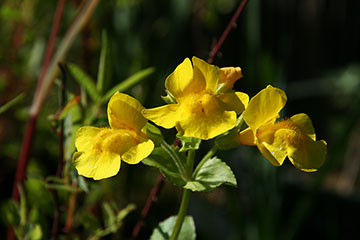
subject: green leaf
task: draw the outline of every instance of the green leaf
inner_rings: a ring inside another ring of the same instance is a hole
[[[121,92],[127,90],[140,82],[153,73],[154,73],[155,69],[151,67],[140,71],[134,74],[123,81],[108,91],[102,99],[102,102],[105,102],[109,100],[114,93],[118,91]]]
[[[96,102],[100,100],[100,96],[97,90],[93,79],[77,66],[78,65],[73,64],[69,63],[71,64],[68,64],[68,68],[71,74],[74,78],[86,91],[94,102]]]
[[[5,104],[0,107],[0,114],[4,113],[6,111],[10,108],[17,104],[19,102],[24,98],[25,94],[23,93],[20,94]]]
[[[150,238],[150,240],[167,240],[170,238],[171,234],[176,222],[177,216],[172,216],[161,222],[159,224],[154,230]],[[196,238],[195,224],[193,218],[190,216],[186,216],[185,218],[178,237],[177,239],[180,240],[195,240]]]
[[[182,149],[181,147],[180,152],[184,152],[190,150],[195,150],[199,149],[201,141],[202,140],[197,138],[191,137],[186,137],[179,134],[175,135],[178,137],[182,144]]]
[[[162,143],[164,138],[163,137],[161,132],[155,125],[148,123],[146,123],[146,124],[143,129],[143,130],[147,135],[155,144],[157,146],[158,146]]]
[[[105,226],[106,228],[110,228],[112,229],[115,223],[116,217],[115,219],[115,214],[109,203],[105,202],[103,205],[103,207],[105,214]]]
[[[217,157],[213,157],[204,162],[200,162],[195,170],[193,174],[192,181],[188,181],[184,187],[184,188],[189,189],[193,191],[208,191],[206,192],[213,191],[217,187],[223,184],[227,184],[236,187],[237,185],[236,179],[231,169],[227,164]]]
[[[109,55],[110,50],[108,42],[107,34],[105,30],[103,30],[102,33],[102,38],[101,49],[99,65],[98,69],[97,84],[97,91],[101,94],[103,91],[105,83],[106,82],[110,79],[111,70],[110,69],[111,65],[110,64],[110,53]]]
[[[150,156],[142,161],[143,164],[154,167],[158,168],[165,177],[169,179],[175,184],[179,186],[184,186],[186,182],[187,181],[183,178],[179,168],[164,149],[160,147],[156,147],[153,151]],[[187,160],[183,159],[181,159],[185,162]]]

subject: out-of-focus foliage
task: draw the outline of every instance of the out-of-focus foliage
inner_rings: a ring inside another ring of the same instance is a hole
[[[9,200],[29,109],[36,87],[57,1],[35,0],[2,0],[0,7],[0,107],[24,92],[25,96],[0,115],[0,201],[1,239],[5,234],[9,223],[17,227],[17,234],[50,239],[55,206],[53,191],[57,191],[60,210],[59,238],[83,239],[107,235],[107,239],[129,238],[148,195],[158,176],[158,171],[145,165],[122,166],[121,174],[99,183],[79,176],[71,163],[76,129],[84,125],[107,126],[106,103],[113,91],[120,89],[137,98],[147,108],[164,105],[160,96],[165,94],[163,85],[166,78],[180,61],[187,57],[197,56],[206,59],[214,41],[220,36],[240,2],[233,0],[192,1],[188,0],[119,0],[101,1],[89,23],[78,37],[64,64],[66,70],[66,102],[69,106],[63,114],[59,113],[61,78],[57,79],[37,121],[36,137],[33,142],[23,201],[18,204]],[[311,118],[319,138],[328,141],[328,157],[324,165],[317,173],[305,174],[286,164],[281,168],[272,167],[255,149],[243,147],[219,153],[219,157],[233,169],[238,188],[224,187],[206,195],[194,193],[189,211],[195,221],[197,239],[303,239],[310,236],[322,239],[353,239],[358,228],[356,213],[360,210],[360,186],[359,182],[360,156],[358,145],[360,138],[360,14],[360,2],[356,0],[338,0],[276,1],[250,0],[215,60],[217,66],[241,66],[244,77],[235,84],[235,90],[249,93],[250,97],[269,84],[286,90],[288,98],[286,117],[305,111]],[[139,239],[147,239],[159,222],[176,213],[179,190],[169,181],[165,185],[157,201],[153,206],[139,235]],[[82,1],[70,0],[66,2],[57,44],[61,39],[73,20]],[[58,134],[59,118],[64,120],[65,154],[66,165],[60,178],[55,177],[59,153]],[[87,74],[92,90],[78,84],[80,75],[73,70]]]

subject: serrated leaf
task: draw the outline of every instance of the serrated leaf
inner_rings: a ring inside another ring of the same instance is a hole
[[[195,150],[199,149],[201,143],[201,139],[196,138],[192,137],[186,137],[179,134],[175,135],[178,137],[182,144],[182,148],[178,151],[183,152],[190,150]]]
[[[74,78],[86,91],[94,102],[95,102],[99,101],[100,97],[99,93],[98,93],[93,79],[81,69],[81,68],[74,64],[69,63],[68,66],[68,68],[71,74]]]
[[[151,67],[146,69],[145,69],[138,72],[129,77],[114,87],[108,91],[102,99],[102,102],[105,102],[109,100],[114,93],[118,91],[121,92],[127,90],[140,82],[153,73],[154,73],[155,69]]]
[[[231,169],[227,164],[217,157],[214,157],[209,159],[205,162],[202,165],[201,161],[193,173],[192,181],[188,181],[184,187],[185,188],[194,191],[207,191],[205,192],[213,191],[217,187],[223,184],[228,184],[228,185],[236,187],[237,185],[236,179]]]
[[[172,216],[161,222],[159,224],[154,230],[150,238],[150,240],[167,240],[170,238],[171,234],[176,222],[177,216]],[[196,238],[195,224],[193,218],[190,216],[186,216],[185,218],[178,237],[177,239],[180,240],[195,240]]]
[[[107,34],[105,30],[103,30],[102,33],[101,51],[100,56],[98,71],[97,82],[97,90],[100,94],[103,92],[104,86],[107,81],[110,77],[111,72],[110,67],[111,67],[110,62],[110,58],[109,54],[110,50],[108,42]]]
[[[179,168],[170,157],[168,153],[162,148],[158,147],[153,150],[153,151],[150,156],[142,161],[143,164],[154,167],[158,168],[164,176],[170,180],[175,184],[179,186],[184,186],[186,182],[183,178],[182,179],[181,173]],[[185,159],[182,161],[186,161]]]

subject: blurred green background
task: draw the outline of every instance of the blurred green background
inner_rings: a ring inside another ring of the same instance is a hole
[[[217,154],[232,167],[238,182],[238,188],[222,187],[209,194],[193,194],[189,210],[195,221],[198,239],[356,239],[358,235],[358,214],[360,210],[360,188],[359,183],[360,155],[359,147],[360,133],[360,2],[356,0],[276,0],[272,1],[250,0],[213,63],[219,67],[238,66],[242,68],[244,77],[236,82],[235,89],[253,96],[269,83],[286,91],[288,99],[283,115],[288,117],[305,111],[311,118],[319,139],[325,139],[328,144],[328,157],[323,167],[317,173],[304,173],[294,168],[288,161],[280,168],[273,167],[255,148],[245,146]],[[65,63],[75,63],[95,80],[98,69],[102,32],[106,31],[110,50],[111,76],[104,86],[109,89],[140,70],[153,66],[155,71],[140,83],[127,91],[147,108],[161,105],[165,79],[185,57],[197,56],[206,60],[215,41],[222,33],[240,2],[233,0],[110,0],[101,1],[90,21],[77,38],[68,55]],[[3,0],[0,4],[0,106],[23,92],[26,96],[13,107],[0,115],[0,169],[1,239],[6,236],[7,224],[13,222],[8,200],[10,196],[28,113],[36,87],[57,1],[37,0]],[[93,230],[104,225],[103,203],[108,202],[121,209],[130,203],[136,203],[137,209],[129,214],[120,230],[105,239],[128,239],[149,193],[156,182],[160,171],[141,164],[133,166],[123,164],[118,176],[102,181],[85,180],[88,191],[77,194],[77,209],[71,233],[66,234],[60,229],[59,238],[84,239],[90,236]],[[26,184],[27,204],[31,221],[41,224],[43,239],[50,239],[54,204],[50,193],[43,184],[46,177],[55,175],[59,153],[57,136],[52,129],[54,122],[48,118],[59,110],[59,81],[56,81],[38,119],[36,135],[33,143]],[[147,239],[156,225],[169,216],[176,215],[181,198],[181,189],[166,181],[157,201],[153,206],[138,239]],[[67,0],[57,43],[65,34],[81,5],[80,0]],[[60,190],[61,216],[60,226],[64,225],[69,192]],[[80,86],[70,77],[67,81],[67,100],[81,92]],[[93,125],[106,126],[106,105],[102,105]],[[72,119],[72,127],[83,125],[87,115]],[[163,131],[170,142],[174,141],[175,130]],[[71,137],[67,136],[69,140],[66,159],[71,159]],[[210,147],[203,141],[201,155]],[[70,172],[77,174],[70,166]]]

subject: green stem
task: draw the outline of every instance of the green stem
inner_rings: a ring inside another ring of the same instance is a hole
[[[213,145],[213,146],[209,151],[202,159],[197,166],[195,170],[192,175],[192,177],[196,176],[198,172],[202,167],[203,164],[215,154],[218,148],[217,145]]]
[[[176,165],[180,170],[181,174],[183,178],[186,178],[187,174],[186,174],[187,172],[182,161],[178,155],[170,145],[164,140],[163,140],[161,144],[161,146],[169,155]]]
[[[185,218],[189,204],[190,200],[191,190],[187,189],[184,189],[181,203],[179,211],[177,215],[177,219],[171,235],[170,240],[176,240],[178,237]],[[188,176],[192,176],[193,167],[195,155],[195,151],[193,150],[189,150],[186,164]]]

